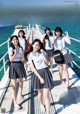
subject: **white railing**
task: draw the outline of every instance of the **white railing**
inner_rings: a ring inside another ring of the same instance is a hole
[[[7,58],[8,51],[9,47],[9,39],[10,41],[9,37],[8,40],[1,44],[0,43],[0,48],[6,44],[7,44],[7,46],[6,50],[7,48],[6,52],[2,57],[1,59],[0,57],[0,62],[2,62],[2,65],[0,69],[0,73],[4,68],[4,75],[7,69],[6,68],[7,61],[8,62],[6,58]]]
[[[5,51],[7,52],[2,56],[2,58],[0,58],[0,63],[1,63],[1,66],[0,66],[1,68],[0,68],[0,74],[2,74],[2,78],[0,82],[0,106],[2,102],[5,94],[10,82],[9,76],[8,75],[9,75],[9,68],[7,63],[8,62],[8,49],[9,49],[9,41],[10,39],[7,40],[7,41],[5,41],[4,43],[0,44],[0,50],[2,48],[2,46],[6,45],[7,44],[7,46]],[[25,33],[27,33],[27,32],[30,28],[29,27],[25,27]],[[2,73],[4,73],[3,75]],[[14,34],[17,35],[17,34]],[[30,25],[29,25],[30,26]],[[18,31],[17,31],[18,32]],[[13,32],[14,33],[14,32]],[[0,76],[1,76],[1,75]]]
[[[80,60],[80,56],[79,56],[73,51],[68,48],[66,49],[68,50],[70,54],[72,54]],[[39,30],[40,30],[43,35],[44,33],[45,27],[40,26],[42,25],[37,25],[38,28],[39,26]],[[73,64],[78,68],[80,69],[80,66],[74,61],[71,62],[71,66],[73,69]],[[70,37],[70,39],[79,43],[80,43],[80,40],[75,39],[75,38]],[[51,31],[54,33],[54,31],[52,29]]]
[[[69,49],[69,48],[66,49],[69,51],[69,53],[75,55],[78,59],[80,59],[80,56],[78,56],[76,53]],[[73,64],[80,69],[80,66],[75,61],[72,61],[71,66],[73,68]],[[72,64],[72,63],[74,63]]]
[[[8,56],[9,43],[10,39],[9,37],[8,40],[7,40],[1,44],[0,43],[0,48],[5,45],[7,44],[6,51],[6,52],[2,57],[1,59],[0,57],[0,62],[2,66],[0,67],[0,71],[1,73],[3,69],[4,70],[3,74],[4,72],[3,76],[4,75],[7,69],[6,70],[6,66],[8,62],[7,58]],[[28,32],[30,28],[30,23],[29,26],[22,26],[25,27],[25,33],[27,33]]]

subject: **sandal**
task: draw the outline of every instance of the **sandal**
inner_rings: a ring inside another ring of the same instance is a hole
[[[41,112],[46,112],[45,107],[46,106],[42,105],[40,106]]]
[[[22,96],[19,97],[21,98],[19,99],[24,100],[24,97]]]
[[[18,109],[21,107],[19,105],[15,103],[14,106],[17,110]]]

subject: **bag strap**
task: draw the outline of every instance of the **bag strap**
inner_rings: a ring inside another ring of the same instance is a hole
[[[32,62],[34,66],[35,70],[36,69],[33,59]]]
[[[63,48],[63,44],[62,40],[63,36],[61,36],[61,51]]]

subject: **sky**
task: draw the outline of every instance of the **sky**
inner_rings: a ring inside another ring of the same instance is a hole
[[[27,22],[38,23],[40,24],[41,22],[45,22],[45,18],[46,18],[46,22],[56,22],[54,21],[58,22],[61,20],[59,19],[70,20],[77,20],[79,18],[80,20],[80,9],[79,2],[80,4],[79,0],[0,0],[0,25],[13,24],[22,24],[26,22],[27,24]],[[75,2],[76,4],[76,2],[74,1],[78,1],[76,6]],[[68,5],[69,3],[70,5]],[[73,3],[74,5],[72,5]],[[70,6],[71,4],[72,6]],[[76,11],[75,9],[76,7]]]
[[[26,4],[31,5],[29,4],[36,5],[44,5],[42,4],[46,5],[46,4],[50,5],[58,2],[59,4],[59,2],[63,2],[63,0],[0,0],[2,4],[7,5],[12,5],[10,4],[17,5],[17,4],[24,5]]]
[[[24,5],[31,6],[46,6],[46,5],[50,6],[58,4],[58,5],[61,4],[65,4],[70,3],[68,4],[73,3],[77,1],[79,2],[79,0],[0,0],[0,5],[5,6],[10,6],[11,4],[12,8],[14,6],[26,6]]]

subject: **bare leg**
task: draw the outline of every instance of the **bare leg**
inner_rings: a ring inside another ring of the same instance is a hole
[[[22,97],[22,93],[23,87],[23,79],[21,78],[19,78],[19,82],[20,90],[20,97]]]
[[[62,79],[63,69],[63,65],[61,65],[63,64],[59,65],[59,72],[60,78],[61,84],[63,80]]]
[[[50,66],[52,69],[53,65],[53,57],[50,57]]]
[[[46,110],[46,114],[50,114],[50,104],[49,93],[49,89],[43,89],[43,93],[45,102]]]
[[[45,108],[43,102],[43,89],[39,89],[38,92],[38,98],[40,105],[41,111],[44,112],[45,112]]]
[[[64,72],[67,78],[67,85],[69,88],[69,75],[68,71],[67,66],[68,65],[64,64],[63,65]]]
[[[20,106],[17,104],[16,97],[16,80],[14,79],[11,80],[12,88],[12,92],[14,103],[15,106],[18,107]]]

